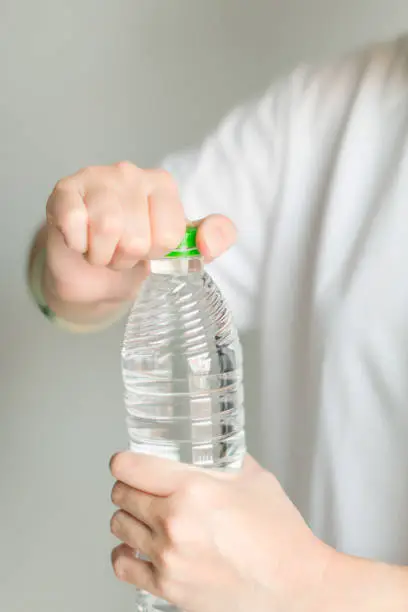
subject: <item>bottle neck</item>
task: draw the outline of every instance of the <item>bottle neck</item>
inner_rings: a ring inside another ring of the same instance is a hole
[[[204,268],[204,262],[202,257],[198,256],[192,257],[185,257],[165,258],[157,260],[152,260],[150,263],[150,273],[153,275],[166,275],[185,276],[191,274],[200,274]]]

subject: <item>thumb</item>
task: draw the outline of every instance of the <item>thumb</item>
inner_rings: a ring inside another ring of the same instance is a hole
[[[200,252],[208,262],[220,256],[235,243],[237,234],[236,229],[232,221],[223,215],[213,214],[198,222],[197,245]]]

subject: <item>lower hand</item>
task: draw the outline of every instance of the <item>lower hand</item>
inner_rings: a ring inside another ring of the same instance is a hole
[[[245,468],[241,474],[236,475],[205,472],[185,465],[148,456],[123,453],[115,456],[111,463],[112,474],[117,480],[112,492],[113,503],[120,508],[111,520],[111,532],[124,543],[113,550],[113,566],[117,577],[191,612],[235,612],[252,610],[270,612],[316,610],[317,595],[325,568],[333,552],[313,535],[274,477],[248,457]],[[148,558],[150,563],[135,557],[135,551]]]

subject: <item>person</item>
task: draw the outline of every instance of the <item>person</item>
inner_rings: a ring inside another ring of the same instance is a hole
[[[197,151],[169,157],[158,170],[144,170],[126,161],[109,167],[89,167],[58,182],[47,203],[47,224],[39,231],[30,258],[30,280],[34,296],[43,312],[58,325],[75,331],[95,331],[121,315],[135,296],[148,270],[145,262],[174,248],[183,235],[186,219],[199,220],[198,245],[233,310],[239,329],[261,328],[262,411],[261,467],[250,458],[240,476],[215,475],[169,461],[124,453],[114,456],[110,468],[117,481],[111,497],[118,509],[112,520],[112,532],[123,542],[112,554],[117,576],[193,612],[298,610],[364,612],[408,610],[408,411],[408,317],[408,37],[403,37],[359,50],[341,59],[317,68],[302,66],[270,88],[262,98],[235,109]],[[134,555],[135,550],[150,558],[150,563]]]

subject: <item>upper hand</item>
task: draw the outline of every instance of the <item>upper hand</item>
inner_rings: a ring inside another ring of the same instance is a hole
[[[121,509],[112,516],[111,531],[124,543],[113,551],[113,567],[119,578],[191,612],[233,612],[253,610],[260,612],[304,610],[314,609],[314,599],[330,550],[314,537],[273,476],[262,469],[250,457],[242,474],[233,475],[204,472],[185,465],[148,456],[125,453],[114,456],[111,464],[112,474],[117,480],[112,492],[112,501]],[[135,557],[135,550],[150,558],[150,563]]]
[[[128,162],[122,162],[111,166],[87,168],[58,182],[47,203],[47,263],[45,279],[46,292],[60,301],[78,304],[97,303],[101,301],[121,301],[133,298],[135,288],[145,275],[143,260],[161,257],[176,247],[183,237],[186,221],[175,180],[165,170],[143,170]],[[235,229],[231,221],[220,215],[212,215],[200,223],[197,240],[201,252],[206,259],[217,257],[235,241]]]

